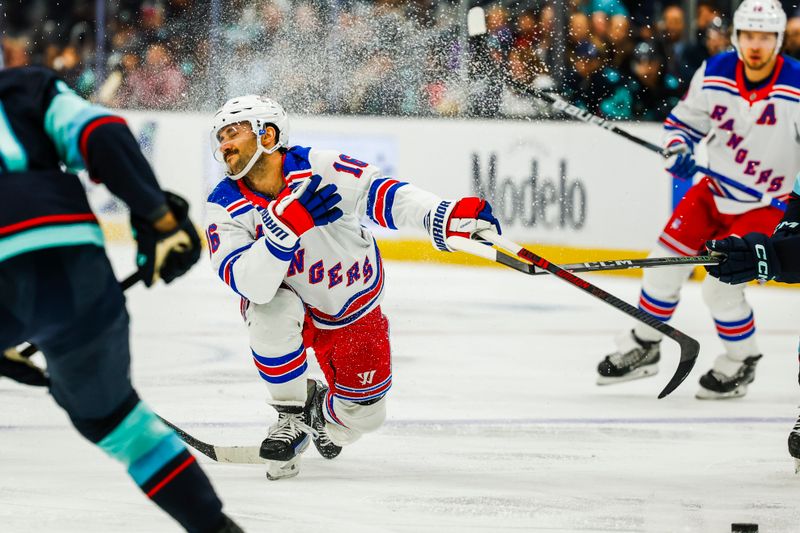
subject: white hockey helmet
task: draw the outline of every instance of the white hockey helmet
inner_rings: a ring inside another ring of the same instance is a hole
[[[215,113],[211,130],[211,143],[215,159],[222,163],[226,163],[220,148],[220,142],[217,135],[223,127],[233,124],[240,124],[249,123],[248,131],[252,131],[258,140],[266,131],[266,126],[271,125],[277,129],[277,142],[272,148],[267,149],[258,141],[255,153],[241,171],[228,177],[235,179],[239,179],[247,174],[262,154],[270,154],[282,147],[288,147],[289,131],[289,122],[287,114],[280,104],[267,97],[255,95],[246,95],[230,99]]]
[[[774,54],[778,54],[782,46],[787,21],[787,17],[778,0],[744,0],[734,13],[733,22],[733,32],[731,40],[740,58],[742,57],[738,39],[738,32],[743,30],[748,31],[768,32],[777,34],[777,42]]]

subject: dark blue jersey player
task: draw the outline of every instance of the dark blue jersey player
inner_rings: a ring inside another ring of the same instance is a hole
[[[159,277],[168,282],[186,272],[200,255],[200,241],[188,217],[188,205],[181,197],[163,192],[123,119],[80,98],[48,69],[26,67],[0,70],[0,349],[30,341],[39,346],[47,362],[52,397],[68,414],[77,431],[126,466],[131,477],[148,497],[190,532],[242,531],[222,513],[222,504],[204,473],[177,436],[140,400],[129,379],[128,318],[124,298],[104,251],[103,237],[79,179],[72,172],[86,168],[91,178],[100,182],[129,206],[138,245],[138,265],[148,287]]]

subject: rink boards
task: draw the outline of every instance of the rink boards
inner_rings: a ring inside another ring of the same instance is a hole
[[[569,122],[417,119],[365,117],[308,117],[292,117],[290,143],[337,150],[379,166],[386,174],[410,182],[446,198],[476,195],[490,199],[506,233],[518,241],[536,245],[540,253],[555,261],[569,262],[645,255],[656,240],[673,204],[672,181],[667,175],[658,156],[598,128]],[[205,196],[222,176],[222,169],[210,154],[210,117],[204,114],[133,112],[123,112],[165,187],[182,193],[191,199],[194,219],[202,221]],[[439,254],[432,250],[423,232],[405,229],[391,231],[373,227],[387,258],[476,264],[476,260],[458,255]],[[128,239],[124,210],[101,187],[91,192],[111,240]],[[627,130],[658,143],[662,132],[659,124],[622,124]]]

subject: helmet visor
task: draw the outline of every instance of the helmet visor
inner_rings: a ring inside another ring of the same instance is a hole
[[[241,141],[251,137],[255,137],[252,125],[248,120],[236,123],[226,124],[211,132],[211,144],[212,150],[215,160],[221,163],[226,163],[226,155],[236,151],[236,144]]]

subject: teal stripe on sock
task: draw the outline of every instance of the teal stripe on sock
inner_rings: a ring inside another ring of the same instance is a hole
[[[179,454],[185,450],[185,447],[180,439],[173,433],[163,438],[154,448],[130,465],[128,469],[129,473],[136,483],[140,486],[144,485],[156,473]]]
[[[79,223],[35,228],[0,239],[0,262],[21,254],[41,249],[65,246],[92,244],[102,247],[104,246],[104,239],[100,227],[95,223]]]
[[[167,437],[175,433],[163,423],[143,402],[139,402],[136,406],[113,431],[98,443],[99,447],[112,457],[120,461],[128,467],[132,465],[155,448]]]

